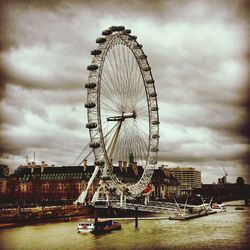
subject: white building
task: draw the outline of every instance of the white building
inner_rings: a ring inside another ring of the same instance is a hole
[[[196,170],[194,169],[196,168],[186,167],[178,167],[174,168],[166,168],[166,171],[170,172],[173,176],[175,176],[180,184],[180,188],[182,193],[185,193],[190,191],[194,189],[195,188],[200,188],[201,186],[201,172]]]

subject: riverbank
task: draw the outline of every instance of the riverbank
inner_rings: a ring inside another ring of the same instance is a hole
[[[64,221],[62,222],[67,222],[76,220],[80,220],[86,218],[95,218],[95,211],[94,207],[90,206],[78,205],[68,205],[66,206],[38,207],[32,208],[26,208],[4,209],[0,210],[0,229],[19,226],[34,224],[38,223],[57,222]],[[134,219],[134,211],[130,210],[116,209],[108,208],[110,209],[98,209],[98,217],[105,218],[110,217],[121,220],[127,220]],[[152,213],[146,212],[141,212],[137,212],[140,217],[140,219],[144,218],[145,220],[146,218],[150,219]]]
[[[234,201],[230,201],[222,202],[227,206],[242,206],[246,207],[245,200],[235,200]]]
[[[4,209],[0,210],[0,229],[3,228],[21,226],[29,224],[48,222],[64,221],[65,222],[87,218],[94,217],[95,215],[95,210],[92,206],[76,205],[66,205],[64,206],[36,207],[32,208],[26,208]],[[135,211],[131,210],[115,209],[109,209],[105,210],[98,210],[98,217],[109,218],[113,218],[117,220],[134,220],[135,216]],[[170,216],[163,215],[155,216],[148,212],[143,212],[139,211],[138,214],[138,220],[153,220],[168,219]],[[244,206],[244,201],[242,200],[226,202],[225,203],[226,206]]]
[[[75,217],[94,216],[94,211],[93,207],[89,206],[85,206],[81,205],[82,206],[72,205],[68,205],[64,206],[41,207],[29,208],[22,208],[8,209],[4,209],[0,210],[0,225],[15,223],[22,224],[38,222],[55,221],[62,220],[67,221]]]

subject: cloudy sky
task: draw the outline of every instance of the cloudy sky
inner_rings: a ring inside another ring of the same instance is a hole
[[[86,68],[91,61],[90,51],[97,47],[95,39],[100,36],[102,31],[113,25],[123,25],[131,30],[137,37],[148,57],[157,88],[160,113],[160,144],[159,165],[166,164],[171,167],[178,166],[186,167],[192,166],[202,171],[202,182],[211,184],[224,174],[222,166],[228,173],[229,181],[234,182],[238,176],[243,176],[246,182],[250,184],[249,135],[249,37],[248,14],[250,9],[248,1],[217,1],[210,0],[196,1],[145,1],[133,0],[121,1],[98,0],[86,1],[46,1],[1,1],[0,14],[1,25],[0,33],[0,164],[8,164],[12,170],[24,163],[27,154],[31,160],[35,151],[37,163],[44,160],[50,165],[54,164],[58,166],[72,164],[89,140],[88,132],[85,127],[86,113],[83,104],[86,100],[86,92],[84,88],[88,75]]]

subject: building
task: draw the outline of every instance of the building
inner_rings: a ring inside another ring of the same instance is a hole
[[[49,166],[43,162],[39,165],[33,162],[23,166],[19,166],[11,176],[0,178],[0,187],[2,187],[0,195],[1,200],[6,203],[31,204],[58,204],[63,203],[70,204],[76,200],[84,189],[85,190],[89,180],[94,172],[95,166],[91,165],[87,165],[87,162],[84,162],[84,166],[63,166],[61,167]],[[120,180],[131,184],[137,182],[142,175],[143,169],[135,164],[133,164],[129,167],[123,162],[118,167],[114,167],[113,171]],[[99,182],[99,174],[90,187],[86,200],[91,200]]]
[[[87,165],[87,162],[84,162],[84,166],[63,166],[61,167],[49,166],[43,162],[39,165],[34,162],[28,164],[25,166],[19,166],[13,174],[4,178],[4,190],[0,195],[4,203],[14,203],[23,205],[32,204],[46,205],[55,204],[72,204],[86,188],[89,180],[94,172],[95,166],[91,165]],[[178,195],[180,188],[180,186],[176,178],[172,175],[167,174],[161,169],[155,170],[151,181],[155,188],[154,192],[150,195],[152,199],[165,199],[171,197],[172,194]],[[127,164],[127,162],[119,162],[118,166],[113,166],[113,172],[122,182],[130,184],[138,182],[143,173],[143,168],[134,162]],[[99,183],[99,175],[97,175],[88,192],[87,201],[91,200]],[[105,195],[104,192],[100,192],[100,196]]]
[[[187,193],[188,193],[194,189],[195,188],[200,188],[201,186],[201,172],[196,170],[194,169],[196,168],[188,167],[179,168],[181,167],[177,167],[175,168],[165,168],[166,173],[168,174],[172,174],[177,179],[180,184],[180,190],[182,194]]]
[[[9,169],[7,165],[0,165],[0,176],[5,176],[3,177],[9,176]]]
[[[7,183],[8,179],[5,177],[0,176],[0,194],[5,194],[7,191]]]
[[[10,183],[17,182],[16,184],[9,185],[11,186],[15,185],[15,193],[18,194],[17,200],[28,203],[34,202],[35,203],[48,203],[52,202],[57,203],[64,201],[67,203],[71,203],[76,200],[79,195],[85,188],[94,170],[94,166],[70,166],[56,167],[54,166],[48,167],[43,161],[41,165],[37,165],[33,162],[27,166],[22,166],[17,169],[11,177]],[[93,196],[94,189],[94,185],[97,185],[97,179],[91,187],[89,191],[89,197]],[[13,192],[13,188],[8,190],[9,193]]]
[[[7,165],[0,165],[0,194],[3,195],[7,192],[7,184],[9,173],[9,169]]]
[[[174,175],[165,171],[165,168],[158,168],[160,169],[155,169],[152,178],[152,183],[154,186],[154,190],[151,196],[152,199],[156,199],[163,200],[167,199],[171,200],[174,198],[172,197],[179,196],[180,194],[180,185],[176,177],[172,176]]]

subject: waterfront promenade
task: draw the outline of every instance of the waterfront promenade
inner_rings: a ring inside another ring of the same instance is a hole
[[[38,207],[24,208],[20,208],[4,209],[0,210],[0,228],[4,226],[4,224],[9,223],[27,223],[41,221],[60,220],[64,220],[66,221],[73,217],[86,216],[94,216],[94,211],[92,207],[81,205],[65,205],[63,206]]]

